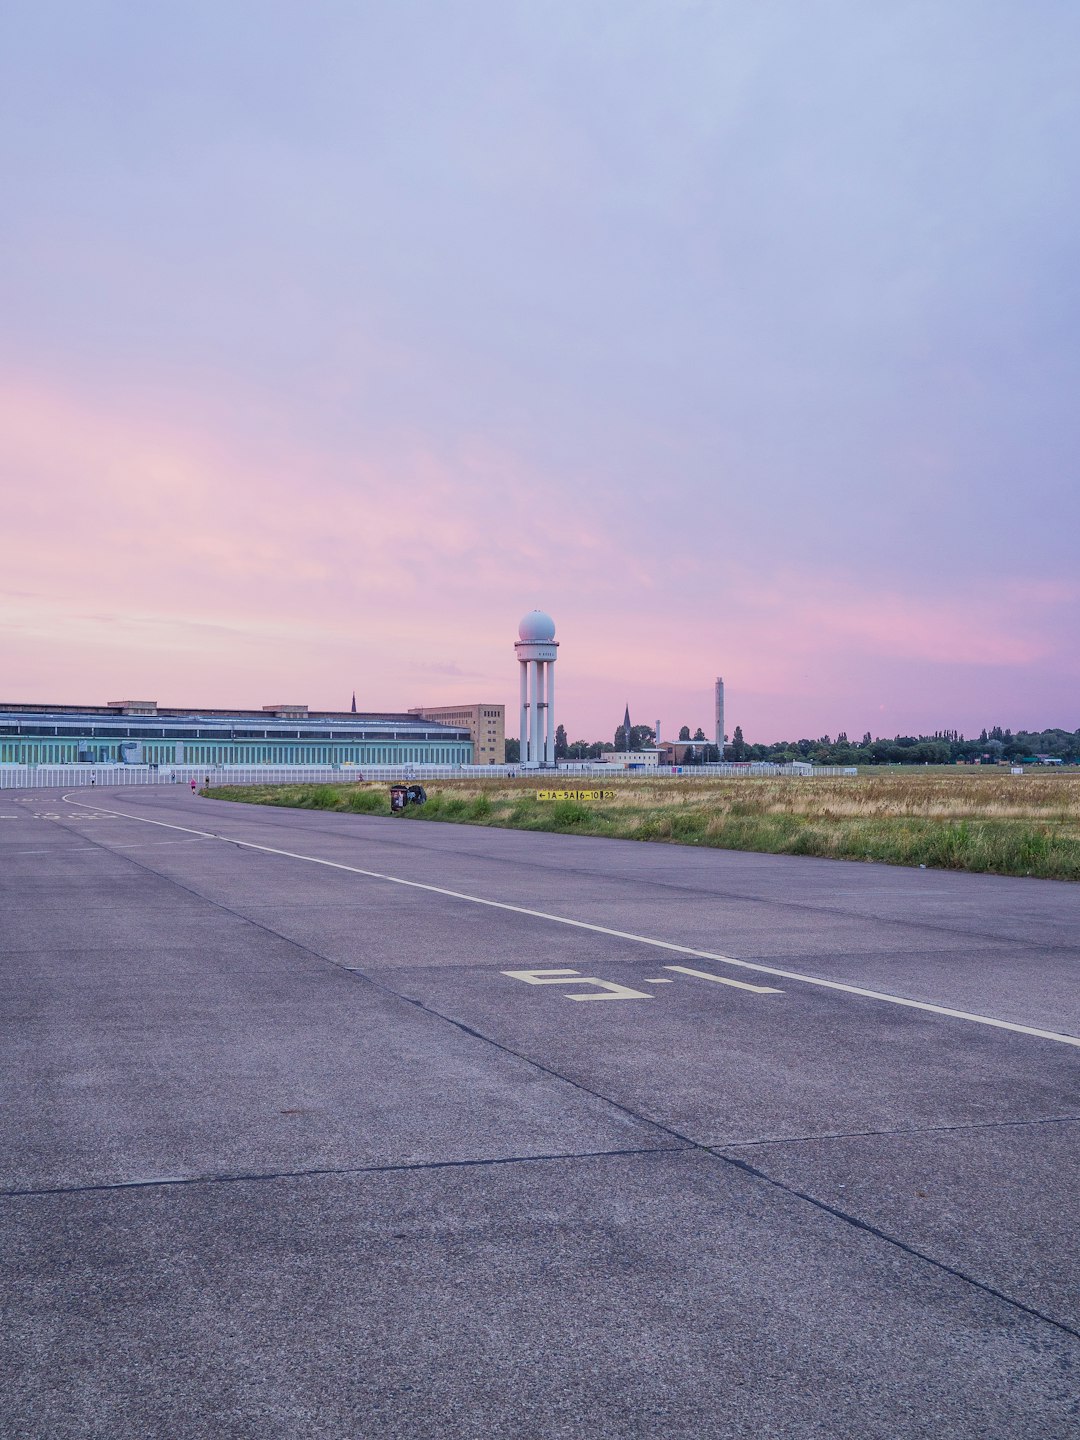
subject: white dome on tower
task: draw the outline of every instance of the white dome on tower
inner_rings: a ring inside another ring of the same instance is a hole
[[[523,642],[549,642],[554,640],[555,634],[555,622],[546,612],[537,609],[530,612],[523,617],[519,624],[519,639]]]

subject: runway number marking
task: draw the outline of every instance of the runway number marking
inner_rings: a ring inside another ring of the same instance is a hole
[[[536,970],[504,971],[500,973],[531,985],[570,985],[585,984],[597,987],[597,993],[565,995],[566,999],[577,1001],[651,999],[656,997],[627,986],[593,977],[583,976],[571,969],[554,970]]]
[[[569,994],[562,997],[573,1001],[649,999],[657,997],[619,983],[582,975],[574,969],[564,969],[508,970],[499,973],[530,985],[590,985],[605,993]],[[758,994],[781,994],[781,990],[774,987],[759,986],[683,966],[665,966],[664,968],[691,977],[714,982]],[[647,984],[672,984],[671,978],[659,978],[640,982]]]

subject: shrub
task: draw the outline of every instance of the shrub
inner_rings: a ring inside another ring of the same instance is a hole
[[[363,813],[368,814],[389,812],[389,798],[387,793],[379,790],[366,789],[353,791],[348,795],[347,802],[348,809],[355,813]]]

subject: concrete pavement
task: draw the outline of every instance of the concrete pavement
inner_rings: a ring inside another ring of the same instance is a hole
[[[233,805],[142,787],[97,795],[6,791],[1,806],[4,1113],[0,1205],[5,1318],[0,1430],[13,1436],[954,1436],[1066,1436],[1079,1425],[1080,1276],[1075,1239],[1080,1084],[1080,890],[1067,885]]]

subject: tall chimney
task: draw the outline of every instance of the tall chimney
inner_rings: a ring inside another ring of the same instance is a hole
[[[724,683],[722,678],[717,677],[715,683],[715,716],[716,744],[720,751],[721,758],[723,758],[724,734]]]

